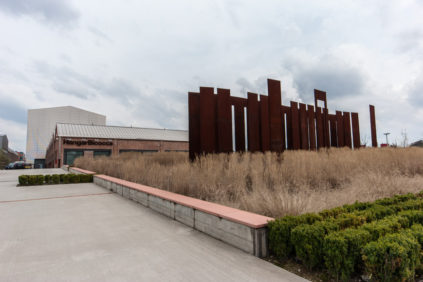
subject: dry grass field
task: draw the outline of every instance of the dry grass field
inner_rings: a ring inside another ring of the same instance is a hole
[[[193,163],[189,162],[187,153],[125,154],[115,157],[88,158],[84,157],[76,160],[75,165],[78,167],[158,188],[222,204],[273,217],[278,217],[290,214],[294,215],[309,212],[314,212],[357,201],[372,201],[376,199],[410,192],[414,193],[423,190],[423,148],[390,148],[376,149],[368,148],[354,151],[347,149],[330,149],[317,152],[301,151],[288,151],[280,155],[273,153],[242,153],[210,155],[201,158]]]

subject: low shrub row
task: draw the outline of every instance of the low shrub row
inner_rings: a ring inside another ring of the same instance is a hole
[[[297,216],[289,216],[277,219],[269,223],[269,246],[271,253],[280,258],[295,258],[303,263],[308,269],[326,269],[336,279],[347,280],[355,274],[367,273],[377,280],[392,281],[390,277],[402,277],[406,279],[414,274],[416,267],[420,267],[420,260],[414,259],[415,245],[416,240],[420,252],[421,245],[423,241],[423,211],[423,200],[422,195],[407,194],[379,200],[371,203],[357,203],[324,211],[317,214],[308,214]],[[393,265],[389,270],[384,269],[383,279],[375,272],[396,255],[400,265]],[[390,246],[401,239],[405,240],[403,244],[398,245],[402,253],[391,253]],[[405,255],[410,262],[406,263],[402,260]],[[386,260],[380,259],[382,255],[386,255]]]
[[[21,175],[18,177],[19,185],[24,186],[40,185],[53,184],[58,184],[81,183],[86,183],[93,182],[93,175],[83,174],[54,174],[52,175]]]

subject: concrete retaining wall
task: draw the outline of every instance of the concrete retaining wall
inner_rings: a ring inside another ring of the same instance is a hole
[[[153,210],[222,241],[254,255],[258,257],[266,257],[268,253],[267,230],[267,223],[271,218],[228,207],[192,198],[162,190],[103,175],[94,175],[94,183],[98,185],[123,196]]]

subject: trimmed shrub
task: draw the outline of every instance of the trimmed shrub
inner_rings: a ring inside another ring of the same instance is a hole
[[[70,183],[80,183],[80,175],[78,174],[71,174],[69,175]]]
[[[296,256],[299,259],[310,269],[317,267],[323,266],[323,245],[324,237],[330,232],[335,231],[339,229],[338,225],[332,220],[328,220],[326,221],[318,221],[311,225],[307,224],[303,224],[296,227],[292,230],[291,235],[291,241],[295,248]]]
[[[19,184],[23,186],[24,186],[28,185],[28,177],[29,179],[28,175],[20,175],[18,178]]]
[[[363,262],[361,256],[361,249],[370,241],[371,237],[369,232],[363,229],[350,228],[337,232],[329,233],[324,239],[323,248],[325,263],[325,265],[329,271],[336,279],[348,280],[352,274],[363,268]]]
[[[36,185],[37,183],[37,176],[35,175],[29,175],[28,178],[28,185]]]
[[[349,212],[348,210],[343,207],[337,207],[335,208],[324,210],[318,213],[321,216],[326,219],[327,218],[332,217],[336,217],[341,214],[343,214]]]
[[[43,185],[45,180],[45,179],[44,175],[38,175],[36,176],[37,178],[37,183],[35,184],[39,185]]]
[[[93,176],[88,174],[82,174],[78,175],[80,176],[80,182],[82,183],[86,183],[93,182]]]
[[[421,210],[406,210],[398,213],[398,216],[406,217],[409,222],[409,225],[412,225],[417,223],[422,224],[423,224],[423,211]]]
[[[386,206],[394,205],[399,203],[404,202],[411,200],[417,199],[417,196],[411,193],[407,193],[409,194],[402,195],[398,195],[392,196],[394,197],[380,199],[375,201],[374,203],[377,204],[381,205]]]
[[[355,202],[354,204],[346,205],[343,206],[344,209],[349,212],[365,210],[372,207],[374,204],[375,203],[365,202]]]
[[[396,216],[389,216],[380,220],[364,224],[361,228],[367,231],[371,234],[371,240],[373,241],[377,240],[381,237],[389,233],[396,232],[400,230],[402,228],[407,227],[409,226],[409,222],[407,218],[406,217]]]
[[[392,209],[391,207],[379,205],[374,205],[369,208],[355,213],[358,215],[362,215],[366,217],[367,222],[370,222],[376,220],[381,219],[387,216],[395,214],[395,209]]]
[[[402,281],[415,279],[414,278],[416,266],[420,264],[419,256],[420,246],[410,230],[402,231],[403,232],[386,235],[375,242],[371,242],[363,248],[363,258],[365,265],[366,272],[375,280],[380,281]]]
[[[70,174],[65,174],[62,176],[61,174],[60,178],[61,176],[61,183],[66,184],[68,184],[70,180]]]
[[[322,220],[321,216],[314,214],[306,214],[298,216],[288,216],[272,221],[268,223],[269,239],[269,250],[275,255],[279,258],[286,258],[292,256],[294,251],[290,238],[292,229],[301,224],[307,223],[311,224],[317,221]]]
[[[365,223],[366,223],[367,219],[365,215],[350,213],[346,213],[348,214],[342,214],[333,221],[338,225],[340,229],[345,229],[351,227],[355,227],[360,226]]]
[[[51,181],[53,184],[59,184],[60,182],[60,175],[56,174],[54,174],[53,176],[52,174]]]
[[[46,184],[51,184],[51,177],[53,176],[49,175],[45,175],[44,178]]]

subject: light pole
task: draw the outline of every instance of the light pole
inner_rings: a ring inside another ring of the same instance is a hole
[[[391,133],[387,132],[383,134],[386,136],[386,143],[388,146],[388,135]]]

